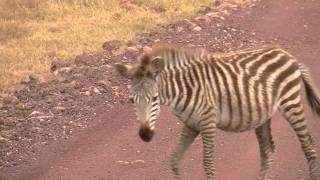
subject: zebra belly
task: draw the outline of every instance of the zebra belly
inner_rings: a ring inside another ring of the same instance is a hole
[[[265,118],[263,119],[256,119],[253,121],[258,122],[258,123],[247,125],[249,126],[242,126],[239,128],[231,127],[223,125],[220,123],[217,124],[217,128],[218,128],[224,131],[231,132],[242,132],[250,130],[255,129],[260,126],[264,124],[269,118]],[[235,121],[234,119],[232,120],[228,120],[231,121]]]
[[[256,116],[249,117],[251,116],[247,113],[243,113],[243,116],[239,116],[238,114],[231,116],[230,115],[227,110],[221,112],[217,117],[217,128],[218,128],[225,131],[234,132],[241,132],[254,129],[262,125],[270,119],[276,111],[278,106],[277,104],[272,107],[268,113],[267,110],[263,109],[262,108],[262,112],[266,112],[260,117]]]

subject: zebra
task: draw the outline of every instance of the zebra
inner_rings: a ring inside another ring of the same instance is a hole
[[[202,138],[203,150],[203,165],[207,179],[213,180],[215,174],[214,163],[214,141],[217,128],[231,132],[242,132],[254,129],[260,149],[260,170],[257,176],[258,180],[266,179],[267,173],[271,167],[275,150],[274,142],[272,138],[270,123],[273,115],[278,109],[294,130],[300,142],[309,166],[310,178],[314,180],[320,179],[317,161],[317,155],[313,139],[307,128],[300,94],[301,84],[303,84],[308,102],[315,114],[320,116],[320,96],[307,67],[290,54],[277,45],[267,45],[259,47],[222,53],[212,53],[205,50],[193,51],[177,47],[171,44],[155,44],[150,52],[141,56],[133,63],[116,63],[114,67],[119,74],[131,80],[132,85],[130,89],[129,98],[134,104],[137,116],[140,123],[139,136],[145,142],[151,141],[154,135],[155,127],[155,122],[160,112],[160,105],[168,105],[183,124],[179,142],[170,159],[171,168],[175,179],[181,179],[182,177],[178,167],[183,155],[199,134]]]

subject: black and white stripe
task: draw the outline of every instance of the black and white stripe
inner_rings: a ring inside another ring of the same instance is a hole
[[[177,179],[181,178],[178,169],[178,165],[182,156],[197,135],[200,134],[203,140],[203,164],[208,179],[213,179],[214,173],[213,153],[214,149],[214,140],[216,128],[234,132],[240,132],[254,129],[260,146],[261,166],[257,179],[264,179],[273,162],[274,145],[271,134],[270,124],[273,113],[278,109],[292,126],[298,137],[309,164],[311,179],[318,179],[315,160],[317,156],[312,139],[308,131],[304,117],[300,94],[301,82],[305,85],[308,101],[313,110],[320,116],[320,103],[319,94],[305,66],[299,62],[290,54],[278,47],[267,47],[224,53],[192,53],[176,48],[168,47],[152,52],[148,56],[152,62],[153,58],[161,59],[164,66],[156,77],[156,83],[160,104],[169,105],[184,124],[179,144],[171,159],[172,169]],[[151,127],[154,127],[154,123],[157,113],[150,120]],[[153,108],[159,108],[159,104],[154,104]],[[134,101],[139,103],[139,98]]]

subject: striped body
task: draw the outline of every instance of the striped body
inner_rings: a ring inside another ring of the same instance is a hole
[[[268,47],[266,48],[249,50],[224,54],[204,54],[196,56],[177,51],[173,53],[169,51],[162,56],[168,56],[165,69],[160,76],[160,96],[161,104],[170,105],[174,110],[189,126],[197,129],[198,112],[203,110],[209,106],[213,107],[216,112],[216,119],[217,127],[227,131],[243,131],[258,127],[266,122],[270,118],[277,108],[283,96],[287,95],[290,89],[294,87],[295,91],[300,91],[301,74],[296,60],[286,52],[276,47]]]
[[[208,53],[204,51],[197,53],[192,53],[168,45],[153,48],[152,52],[143,56],[136,64],[130,65],[118,64],[116,67],[119,73],[132,80],[131,97],[134,103],[138,118],[141,124],[139,134],[142,140],[149,142],[153,137],[155,126],[155,122],[160,112],[160,104],[170,106],[174,113],[184,124],[178,145],[171,158],[171,167],[176,179],[182,178],[178,166],[185,152],[197,136],[201,135],[203,142],[203,164],[207,178],[212,180],[214,176],[214,141],[217,127],[226,131],[239,132],[254,129],[260,148],[260,158],[261,168],[257,177],[258,180],[266,179],[266,175],[272,164],[275,147],[272,138],[270,125],[272,116],[278,109],[295,131],[308,162],[311,180],[320,180],[320,175],[316,160],[317,156],[313,141],[306,124],[300,92],[302,83],[304,85],[309,105],[320,116],[320,96],[307,68],[290,54],[278,47],[265,47],[225,53]]]

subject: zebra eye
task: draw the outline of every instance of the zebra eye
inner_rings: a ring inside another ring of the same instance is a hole
[[[154,96],[152,99],[153,102],[157,100],[158,96]]]

